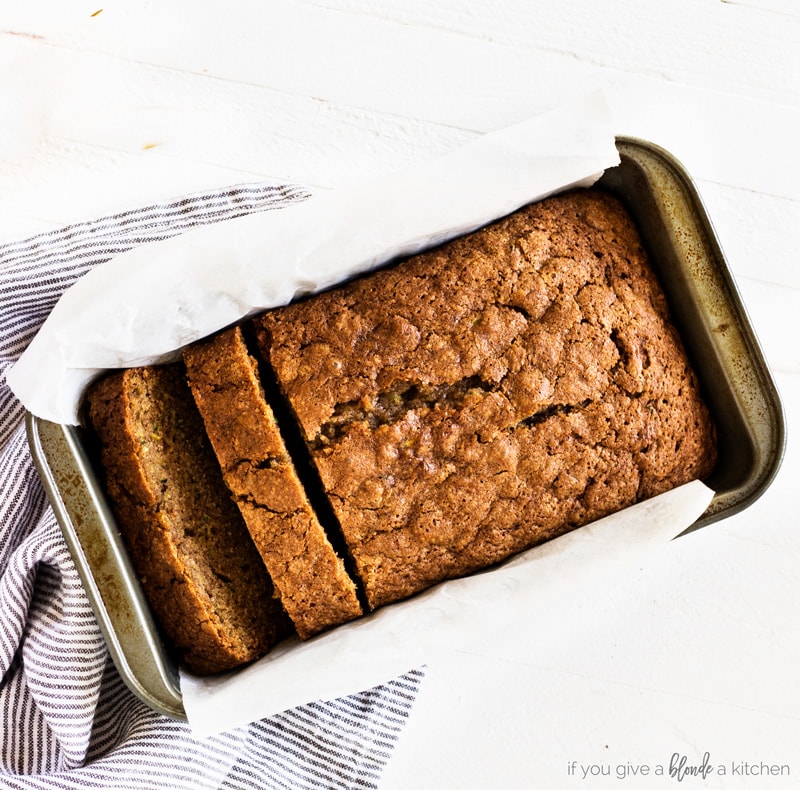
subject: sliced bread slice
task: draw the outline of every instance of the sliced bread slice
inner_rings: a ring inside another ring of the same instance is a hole
[[[224,479],[233,496],[299,636],[304,639],[362,614],[355,585],[309,502],[263,389],[256,362],[249,353],[241,329],[237,327],[186,349],[184,355],[191,389],[223,472]]]

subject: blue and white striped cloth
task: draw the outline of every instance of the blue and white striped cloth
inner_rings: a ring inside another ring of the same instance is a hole
[[[187,725],[153,712],[128,690],[113,666],[71,558],[34,470],[24,433],[23,408],[4,384],[4,373],[18,358],[64,290],[93,266],[126,249],[175,234],[197,224],[218,221],[254,211],[273,210],[307,197],[303,189],[254,185],[194,196],[71,226],[0,247],[0,717],[0,788],[69,788],[202,790],[260,788],[375,788],[411,710],[423,673],[413,671],[389,683],[338,701],[307,705],[200,742],[192,737]]]

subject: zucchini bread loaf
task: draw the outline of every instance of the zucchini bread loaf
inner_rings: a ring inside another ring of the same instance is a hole
[[[301,638],[420,591],[440,581],[476,571],[587,522],[691,480],[709,476],[716,462],[715,429],[631,217],[615,199],[597,190],[578,190],[533,204],[474,233],[323,293],[266,313],[185,351],[190,385],[228,490],[212,494],[236,501],[271,576],[263,581],[269,597],[275,589]],[[92,409],[99,433],[115,407],[107,395]],[[106,464],[110,480],[127,472],[114,462]]]

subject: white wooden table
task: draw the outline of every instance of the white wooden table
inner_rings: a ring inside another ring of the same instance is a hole
[[[696,180],[783,395],[790,431],[787,455],[779,477],[765,495],[745,512],[665,547],[649,564],[586,597],[570,599],[503,638],[429,667],[421,695],[383,781],[383,788],[671,787],[674,781],[653,775],[675,753],[726,768],[727,776],[687,777],[682,786],[800,788],[800,519],[797,508],[800,444],[790,434],[800,414],[798,230],[800,226],[800,5],[794,0],[565,0],[557,4],[536,0],[246,0],[225,4],[201,0],[104,4],[102,0],[3,2],[0,11],[0,242],[205,188],[258,180],[304,184],[319,191],[444,153],[474,136],[555,106],[565,97],[605,89],[618,133],[648,138],[678,156]],[[762,765],[788,766],[791,775],[766,776]],[[583,771],[610,773],[610,777],[584,778]]]

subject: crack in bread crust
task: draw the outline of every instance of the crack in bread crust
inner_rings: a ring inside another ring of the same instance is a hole
[[[457,409],[470,393],[494,391],[494,387],[476,376],[472,376],[450,385],[428,385],[399,381],[392,389],[383,391],[371,398],[337,404],[330,419],[323,423],[316,438],[311,444],[312,449],[319,449],[337,441],[347,430],[348,425],[355,422],[364,422],[372,429],[399,421],[410,411],[441,409]]]

